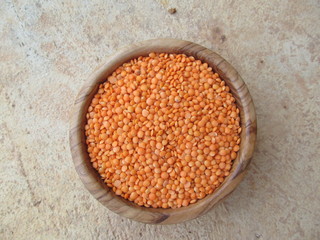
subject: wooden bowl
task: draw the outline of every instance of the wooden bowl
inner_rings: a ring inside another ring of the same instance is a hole
[[[101,203],[112,211],[120,215],[136,221],[152,224],[172,224],[181,222],[195,218],[205,213],[234,190],[243,178],[247,167],[252,157],[256,138],[256,119],[254,105],[249,92],[244,82],[235,69],[223,58],[209,49],[194,43],[186,41],[173,39],[154,39],[133,44],[121,49],[108,59],[105,64],[97,69],[88,79],[78,95],[75,101],[71,117],[69,134],[71,151],[76,170],[85,186],[94,197]],[[114,70],[125,62],[140,56],[145,56],[152,52],[181,53],[192,56],[205,62],[217,72],[230,88],[240,112],[242,133],[241,134],[241,143],[237,158],[235,160],[230,174],[225,180],[222,185],[211,194],[193,204],[186,207],[175,209],[148,208],[139,206],[114,194],[112,190],[108,188],[101,178],[96,170],[92,167],[87,150],[84,127],[86,122],[86,115],[88,107],[94,95],[97,91],[99,84],[105,82],[107,78]]]

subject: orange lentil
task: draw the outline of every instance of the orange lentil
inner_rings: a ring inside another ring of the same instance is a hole
[[[106,183],[115,193],[141,206],[157,208],[175,208],[187,206],[194,203],[215,191],[230,173],[233,161],[237,156],[239,149],[241,128],[239,111],[228,86],[208,65],[190,56],[179,54],[150,53],[147,57],[139,57],[124,64],[117,69],[108,77],[106,82],[101,84],[88,109],[87,122],[85,129],[87,148],[93,166],[99,173]]]

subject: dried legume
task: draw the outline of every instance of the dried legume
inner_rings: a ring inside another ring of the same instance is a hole
[[[211,193],[218,187],[230,173],[233,161],[237,156],[239,149],[241,130],[239,112],[229,88],[217,73],[212,72],[212,68],[191,56],[187,56],[183,54],[151,53],[146,57],[140,57],[123,64],[110,75],[105,83],[101,84],[88,109],[87,122],[85,129],[89,155],[93,166],[99,173],[106,183],[115,193],[141,206],[157,208],[177,208],[191,204]]]

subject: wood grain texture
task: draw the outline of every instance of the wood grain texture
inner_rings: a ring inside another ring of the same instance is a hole
[[[85,186],[97,200],[112,211],[122,216],[141,222],[153,224],[171,224],[181,222],[195,218],[207,212],[216,204],[233,191],[243,178],[247,167],[251,160],[253,153],[255,144],[257,127],[254,105],[249,92],[244,82],[235,69],[223,58],[209,49],[194,43],[186,41],[174,39],[155,39],[133,44],[117,51],[113,56],[109,57],[105,64],[94,71],[85,84],[79,93],[75,101],[73,110],[70,119],[70,129],[69,133],[70,145],[72,156],[76,170]],[[188,206],[177,209],[157,209],[141,207],[116,195],[108,188],[100,177],[97,171],[92,167],[85,142],[85,132],[84,128],[86,121],[86,113],[89,105],[100,84],[103,83],[112,72],[123,63],[140,56],[145,56],[151,52],[183,53],[187,55],[191,55],[207,63],[217,72],[230,88],[232,93],[236,99],[237,106],[240,110],[241,124],[242,131],[241,138],[240,150],[234,163],[230,174],[216,191],[195,203]]]

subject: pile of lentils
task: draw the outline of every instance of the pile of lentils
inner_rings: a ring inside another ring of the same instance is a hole
[[[194,203],[215,191],[230,173],[233,161],[238,155],[241,130],[239,112],[229,88],[212,69],[209,65],[184,54],[151,53],[147,56],[142,56],[123,64],[110,75],[105,83],[101,84],[88,109],[85,131],[89,155],[94,168],[98,171],[105,183],[117,194],[141,206],[157,208],[177,208]]]

